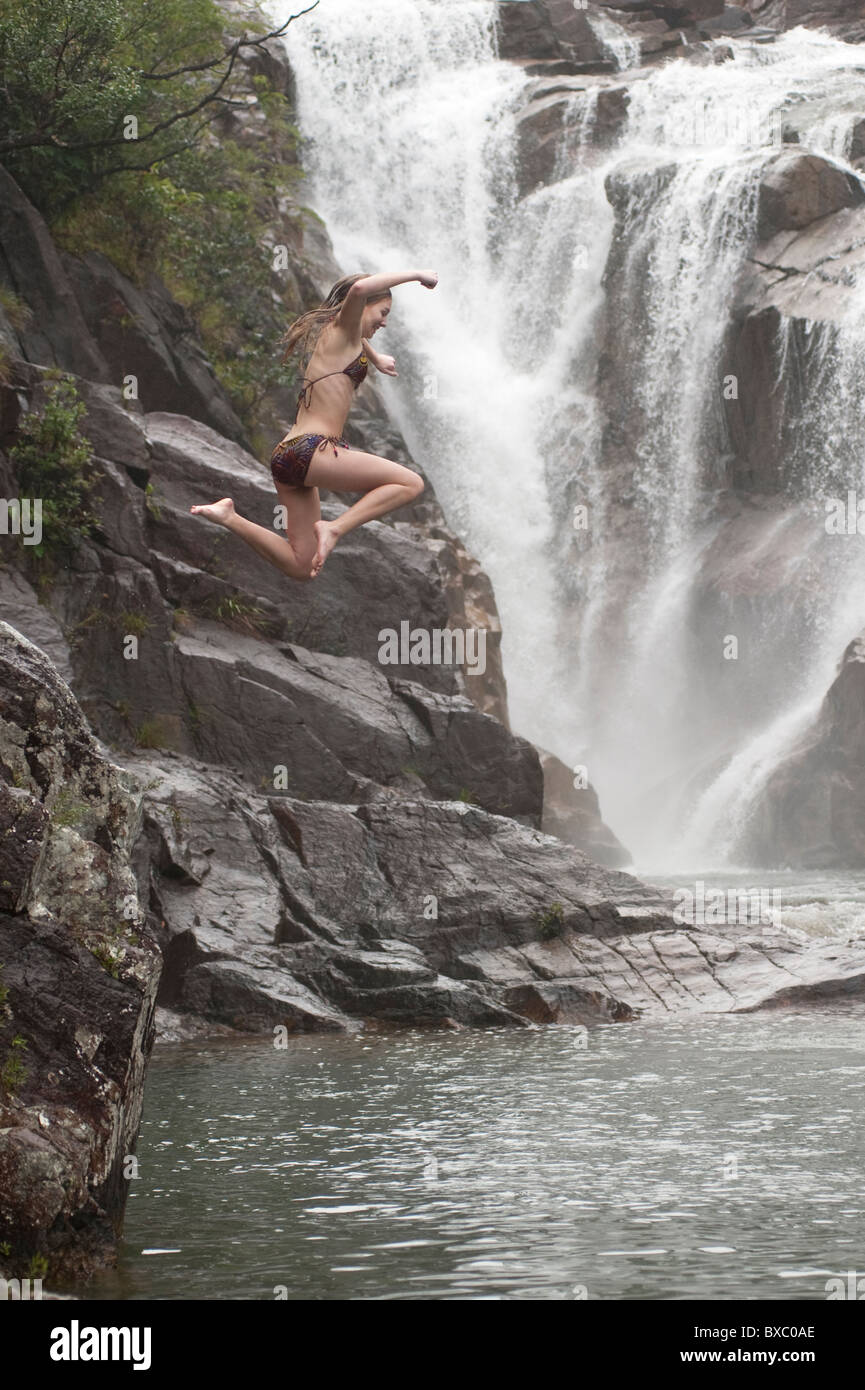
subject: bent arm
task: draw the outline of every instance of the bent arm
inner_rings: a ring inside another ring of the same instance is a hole
[[[333,322],[345,332],[348,337],[355,341],[359,333],[361,320],[366,301],[371,296],[385,293],[395,286],[414,281],[419,281],[432,289],[438,281],[436,271],[426,270],[412,270],[401,272],[383,272],[364,277],[353,284],[349,290],[339,312]]]
[[[361,340],[364,351],[369,361],[378,372],[390,375],[396,375],[394,359],[390,356],[379,354],[367,339],[363,338]]]
[[[379,363],[379,356],[368,339],[362,337],[361,341],[363,350],[370,363],[378,370],[380,370]]]
[[[383,293],[400,284],[427,279],[435,278],[435,272],[420,270],[412,270],[401,272],[383,272],[364,277],[353,284],[349,290],[347,298],[355,296],[365,299],[372,295]]]

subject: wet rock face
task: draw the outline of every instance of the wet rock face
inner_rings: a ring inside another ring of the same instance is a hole
[[[127,1194],[124,1159],[134,1151],[143,1096],[143,1075],[153,1038],[155,997],[162,961],[147,928],[130,857],[140,831],[140,800],[133,781],[103,758],[71,693],[45,656],[4,622],[0,626],[0,1243],[10,1247],[0,1266],[9,1277],[25,1274],[34,1255],[46,1258],[49,1277],[82,1277],[111,1257]]]
[[[580,65],[595,65],[604,61],[605,56],[585,13],[573,5],[570,0],[501,0],[498,12],[500,57],[521,60],[561,60]]]
[[[809,376],[813,324],[842,324],[855,309],[849,289],[865,263],[865,187],[857,177],[814,155],[782,154],[767,164],[761,181],[758,226],[759,243],[752,249],[736,292],[724,370],[737,380],[737,396],[725,404],[725,421],[733,451],[726,467],[735,488],[763,493],[798,492],[803,482],[792,474],[790,460],[795,454],[795,419]]]
[[[865,31],[865,15],[856,0],[776,0],[742,0],[756,23],[780,31],[803,25],[809,27],[824,27],[839,37],[852,42],[861,42]]]
[[[766,36],[802,25],[828,28],[832,34],[859,43],[865,30],[865,18],[860,5],[847,0],[742,0],[742,4],[725,4],[725,0],[593,0],[592,12],[606,14],[635,33],[651,38],[644,48],[644,55],[658,50],[657,33],[686,34],[689,40],[742,33],[750,29]],[[588,70],[605,57],[583,7],[574,6],[571,0],[502,0],[499,7],[500,49],[502,57],[537,61],[564,60]]]
[[[639,43],[640,64],[652,65],[672,55],[700,63],[725,61],[733,56],[732,48],[711,50],[705,41],[746,36],[770,43],[776,34],[800,25],[825,28],[837,37],[858,43],[865,39],[865,14],[848,0],[743,0],[743,4],[727,4],[720,0],[594,0],[588,9],[569,0],[501,0],[498,11],[500,55],[525,65],[529,74],[542,76],[611,73],[619,66],[604,40],[602,24],[593,25],[590,16],[613,21],[625,35]]]
[[[192,320],[156,277],[151,275],[145,292],[140,291],[99,252],[86,252],[80,259],[64,253],[62,261],[87,324],[106,361],[111,364],[113,382],[119,382],[129,375],[135,375],[143,408],[177,411],[200,420],[229,438],[245,444],[248,434],[215,376],[197,337]]]
[[[571,148],[574,136],[571,126],[573,96],[590,91],[587,79],[564,76],[553,80],[546,78],[536,79],[528,89],[525,103],[517,119],[517,184],[519,195],[524,196],[537,187],[555,182],[565,168],[579,159],[579,152]],[[592,151],[603,150],[613,145],[624,127],[630,98],[626,87],[614,84],[612,79],[602,79],[603,84],[594,87],[590,138]]]
[[[184,758],[137,755],[126,763],[149,787],[146,832],[165,968],[160,1000],[167,1037],[183,1036],[190,1025],[263,1033],[352,1030],[360,1026],[524,1026],[528,1023],[562,1022],[585,1025],[688,1012],[753,1009],[780,999],[861,992],[865,985],[861,953],[832,944],[803,948],[769,924],[730,916],[722,926],[682,919],[669,896],[627,874],[604,868],[555,838],[465,804],[384,799],[359,806],[253,795],[238,778]]]
[[[837,675],[825,698],[816,721],[770,777],[749,830],[759,848],[764,863],[781,867],[792,861],[809,868],[858,867],[865,865],[865,634],[860,634],[846,649]]]
[[[75,369],[97,381],[110,381],[109,368],[88,329],[56,248],[44,221],[6,170],[0,168],[0,277],[18,295],[25,299],[31,310],[30,320],[15,331],[7,323],[6,334],[20,354],[35,361],[63,366],[77,364]]]
[[[862,274],[865,243],[865,206],[861,181],[825,159],[791,151],[765,160],[758,196],[757,236],[737,282],[718,377],[736,384],[719,413],[719,473],[727,490],[714,501],[717,536],[700,558],[698,627],[710,631],[722,620],[729,631],[747,630],[757,605],[765,627],[788,622],[791,607],[806,610],[810,595],[820,589],[826,558],[823,508],[812,477],[799,462],[797,427],[819,366],[816,326],[833,331],[856,312],[851,286]],[[859,729],[846,698],[861,685],[861,659],[849,653],[814,726],[770,778],[752,820],[743,829],[740,852],[750,861],[777,867],[859,866],[862,862]],[[600,382],[609,402],[608,456],[618,478],[627,479],[625,461],[641,436],[645,423],[613,390],[622,362],[611,336],[606,377]],[[607,270],[611,295],[628,239],[619,229],[626,226],[631,197],[652,185],[662,188],[666,169],[646,170],[622,164],[608,179],[607,190],[618,219]],[[792,659],[789,670],[777,670],[780,685],[801,675]],[[625,585],[636,582],[635,570],[618,580]],[[620,553],[625,566],[629,552],[623,544]]]
[[[103,256],[90,252],[80,259],[57,251],[44,221],[7,172],[0,167],[0,278],[31,307],[31,317],[20,329],[6,331],[16,351],[33,362],[53,365],[98,383],[119,385],[129,372],[139,379],[144,404],[180,410],[217,428],[232,439],[244,440],[246,433],[199,345],[188,316],[154,276],[146,293],[139,290]]]
[[[250,1031],[270,1032],[276,1023],[296,1031],[346,1029],[365,1019],[391,1024],[522,1024],[520,1005],[503,1002],[497,983],[475,960],[476,952],[504,950],[557,932],[618,930],[629,904],[647,905],[648,915],[665,921],[661,896],[625,875],[609,874],[577,852],[537,831],[470,805],[391,798],[355,805],[253,795],[239,778],[187,759],[137,756],[126,765],[151,786],[145,827],[166,966],[160,1002],[170,1009],[192,1012],[213,1022]],[[508,982],[532,984],[537,974],[515,955]]]
[[[179,758],[138,758],[128,764],[147,790],[146,855],[137,854],[149,875],[165,960],[163,1002],[212,1024],[251,1031],[345,1029],[364,1019],[386,1024],[471,1025],[619,1021],[666,995],[665,1008],[698,1007],[707,989],[730,1006],[770,997],[787,979],[750,948],[724,985],[718,984],[701,940],[674,930],[664,896],[624,874],[608,873],[558,841],[468,805],[384,800],[355,806],[253,795],[239,776]],[[102,1026],[81,1014],[69,937],[47,916],[38,943],[23,939],[16,919],[6,921],[7,950],[16,963],[9,982],[34,978],[44,950],[61,980],[45,981],[75,1024],[75,1037],[92,1061],[102,1044]],[[22,822],[19,898],[36,879],[43,900],[58,892],[57,876],[41,872],[39,855],[47,823],[22,796],[8,798]],[[110,880],[104,861],[61,826],[62,860],[75,902],[77,877],[103,889]],[[27,1172],[52,1173],[57,1165],[40,1140],[16,1134],[7,1153],[14,1191],[27,1196]],[[17,1025],[39,1039],[39,1019],[32,991],[10,993]],[[114,1059],[121,1078],[128,1051],[139,1056],[142,1013],[121,1009],[134,1036],[115,1041]],[[129,979],[109,973],[98,991],[91,979],[87,996],[121,995]],[[811,978],[830,990],[827,962],[808,961]],[[102,926],[105,903],[96,898],[92,923]]]
[[[61,677],[68,683],[72,678],[72,669],[69,654],[69,647],[59,623],[49,609],[39,603],[33,589],[23,576],[9,567],[0,571],[0,620],[23,633],[49,657]]]
[[[540,750],[544,781],[543,831],[581,849],[599,864],[616,868],[623,867],[632,862],[628,851],[602,820],[597,794],[590,784],[582,785],[572,770],[550,753]]]
[[[572,0],[501,0],[498,10],[500,56],[526,64],[529,72],[541,75],[614,72],[618,65],[604,41],[602,27],[593,24],[586,7],[574,5]],[[750,29],[755,22],[740,6],[725,6],[722,0],[671,0],[667,3],[642,0],[599,0],[591,5],[591,14],[601,20],[606,17],[638,43],[641,62],[654,63],[672,52],[695,54],[701,40]]]
[[[825,531],[815,512],[814,475],[803,444],[810,411],[831,386],[834,334],[859,313],[854,289],[865,271],[865,183],[854,173],[800,147],[794,101],[777,150],[766,149],[755,164],[754,236],[730,278],[731,306],[717,363],[718,391],[706,410],[700,455],[706,458],[707,519],[716,529],[715,540],[703,550],[694,582],[693,628],[697,632],[750,630],[757,612],[765,630],[789,623],[789,611],[806,607],[825,579]],[[615,499],[608,516],[605,573],[609,620],[604,636],[613,654],[621,637],[615,625],[640,587],[653,538],[634,488],[634,464],[653,428],[637,392],[621,389],[635,375],[635,347],[653,331],[653,311],[645,230],[654,203],[664,200],[678,167],[673,156],[626,155],[610,162],[604,189],[616,219],[605,269],[596,390],[601,409],[606,495]],[[645,73],[570,75],[553,67],[553,8],[539,4],[521,21],[504,18],[530,76],[548,63],[547,74],[527,81],[518,122],[518,186],[524,195],[607,157],[627,118],[629,91],[636,92]],[[822,715],[806,742],[827,754],[826,777],[816,777],[817,752],[806,765],[797,754],[769,787],[756,834],[773,863],[860,863],[851,785],[831,761]],[[775,33],[798,24],[828,24],[832,32],[859,41],[865,34],[863,7],[793,1],[742,7],[628,4],[603,9],[641,43],[641,63],[655,60],[654,38],[644,31],[650,15],[688,40],[675,54],[696,63],[732,59],[737,35],[771,43]],[[545,828],[567,839],[579,823],[565,773],[553,776],[545,759]],[[605,121],[573,121],[579,93],[584,116],[594,100],[609,103]],[[579,843],[597,857],[613,848],[586,826]],[[778,688],[800,676],[794,657],[778,657]],[[865,138],[858,126],[853,133],[850,160],[865,164]],[[832,688],[830,706],[856,670],[855,662]],[[710,50],[700,40],[730,34],[730,43]],[[737,716],[719,707],[719,716],[734,727]]]

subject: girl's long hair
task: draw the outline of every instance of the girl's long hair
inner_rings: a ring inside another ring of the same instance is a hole
[[[283,347],[282,362],[286,362],[293,353],[298,352],[304,359],[309,357],[324,326],[335,318],[352,285],[366,276],[369,272],[360,272],[342,278],[334,284],[324,302],[317,307],[306,312],[289,327],[278,342]],[[367,297],[366,303],[370,303],[390,296],[390,290]]]

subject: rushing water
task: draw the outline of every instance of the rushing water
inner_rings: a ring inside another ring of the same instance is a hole
[[[158,1047],[152,1062],[119,1268],[87,1288],[85,1297],[144,1299],[302,1299],[825,1299],[827,1278],[865,1268],[865,1214],[860,1165],[865,1131],[861,1102],[865,1065],[862,1003],[800,1013],[721,1016],[655,1025],[611,1025],[585,1034],[574,1027],[349,1037],[299,1037],[281,1052],[264,1039]]]
[[[642,874],[643,879],[665,890],[673,902],[694,901],[698,893],[698,884],[702,884],[705,896],[711,891],[734,895],[727,900],[733,904],[749,902],[751,894],[759,895],[752,900],[765,908],[765,917],[803,945],[818,941],[835,941],[848,943],[865,938],[865,875],[860,873],[844,874],[834,871],[819,871],[806,878],[788,871],[758,871],[727,867],[720,871],[712,865],[688,874],[664,875]],[[678,890],[686,890],[692,897],[687,899],[673,897]]]
[[[862,626],[865,553],[860,546],[828,545],[818,526],[793,575],[795,599],[722,616],[755,657],[712,677],[699,617],[701,559],[718,530],[711,503],[724,462],[714,397],[734,281],[754,241],[757,182],[786,125],[799,131],[800,147],[844,164],[865,97],[865,49],[799,28],[770,43],[737,39],[732,60],[702,65],[678,60],[642,70],[628,32],[602,14],[590,20],[628,85],[629,112],[613,147],[596,147],[597,85],[572,95],[560,149],[557,181],[519,198],[515,165],[518,117],[529,83],[519,66],[496,58],[495,0],[323,0],[289,32],[312,205],[323,215],[344,269],[433,265],[442,279],[432,295],[415,285],[398,289],[388,332],[402,375],[382,388],[414,454],[431,477],[450,520],[490,572],[503,621],[503,650],[513,727],[568,763],[587,762],[606,818],[641,862],[664,868],[744,856],[735,827],[794,738],[812,720],[846,644]],[[826,491],[861,487],[865,451],[863,321],[853,284],[849,323],[814,327],[784,486],[792,497],[818,504]],[[595,377],[613,218],[603,181],[615,169],[631,180],[624,261],[616,281],[621,329],[631,355],[624,383],[647,421],[632,462],[632,506],[647,547],[642,580],[624,600],[610,579],[628,537],[605,468]],[[578,544],[570,515],[578,502],[595,518],[591,543]],[[667,167],[662,185],[639,183],[640,172]]]

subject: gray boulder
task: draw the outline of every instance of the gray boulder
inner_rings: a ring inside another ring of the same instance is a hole
[[[58,621],[50,610],[39,602],[36,592],[21,573],[9,568],[0,571],[0,620],[21,632],[50,659],[60,676],[68,683],[73,676],[68,643]]]
[[[857,177],[818,155],[784,151],[768,161],[761,174],[758,210],[758,238],[764,241],[783,231],[798,230],[843,208],[858,207],[865,203],[865,187]]]
[[[604,70],[609,64],[585,13],[567,0],[501,0],[498,9],[500,57],[519,60],[555,60],[567,62],[575,70]]]

